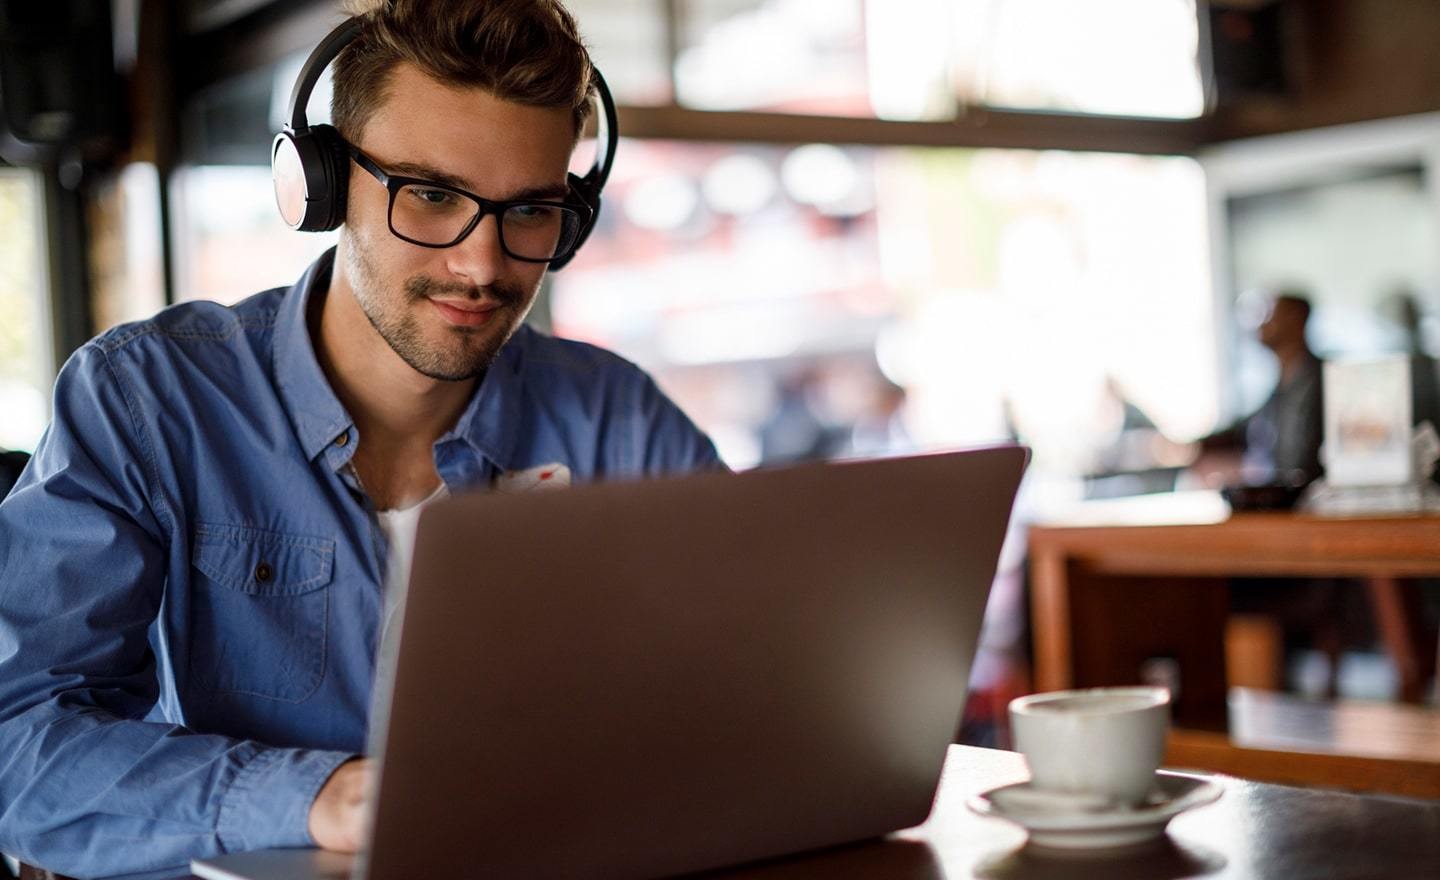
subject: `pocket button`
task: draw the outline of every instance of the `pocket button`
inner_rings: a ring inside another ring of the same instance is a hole
[[[262,562],[257,565],[254,574],[256,581],[260,583],[268,583],[272,578],[274,574],[272,567],[266,562]]]

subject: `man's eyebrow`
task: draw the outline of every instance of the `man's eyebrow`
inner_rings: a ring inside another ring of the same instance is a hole
[[[469,182],[457,176],[429,166],[410,162],[399,162],[389,166],[389,172],[399,176],[421,178],[425,180],[469,192],[473,191]],[[569,185],[562,183],[551,184],[528,187],[492,200],[497,201],[511,201],[533,199],[561,199],[569,193]]]

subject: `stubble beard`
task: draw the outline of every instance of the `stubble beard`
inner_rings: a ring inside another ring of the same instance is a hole
[[[463,284],[443,284],[423,275],[414,275],[405,279],[397,296],[387,291],[364,245],[352,237],[348,261],[355,298],[367,320],[386,343],[406,364],[427,377],[442,381],[464,381],[483,376],[519,326],[532,300],[518,284],[503,282],[480,288]],[[500,303],[484,325],[475,327],[448,325],[444,328],[445,344],[437,345],[425,338],[418,311],[429,307],[423,302],[433,295],[461,296],[472,302],[480,302],[486,295]]]

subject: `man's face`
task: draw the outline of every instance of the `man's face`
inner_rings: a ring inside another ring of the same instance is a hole
[[[358,304],[379,336],[411,367],[430,378],[455,381],[480,376],[522,321],[533,302],[546,266],[507,258],[500,246],[496,216],[486,216],[462,243],[443,249],[421,247],[393,236],[388,225],[389,193],[375,178],[352,164],[344,239],[347,275]],[[443,85],[409,64],[400,64],[391,72],[383,104],[372,114],[355,144],[388,173],[446,183],[495,201],[522,198],[561,198],[565,192],[569,159],[575,143],[570,110],[537,108],[502,100],[481,89]]]

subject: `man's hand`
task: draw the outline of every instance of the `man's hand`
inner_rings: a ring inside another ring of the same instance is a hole
[[[339,767],[323,785],[311,806],[308,821],[309,833],[319,847],[328,850],[351,853],[358,851],[362,842],[365,805],[372,791],[374,768],[371,759],[352,759]]]

